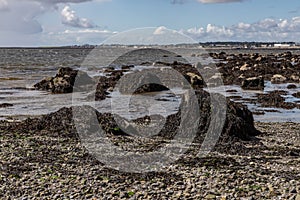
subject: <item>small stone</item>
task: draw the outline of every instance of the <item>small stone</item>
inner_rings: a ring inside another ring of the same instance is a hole
[[[212,194],[207,194],[209,195],[206,195],[205,199],[216,199],[216,195]]]
[[[297,193],[297,192],[296,188],[294,188],[289,192],[293,193]]]
[[[271,78],[271,82],[276,84],[277,83],[282,83],[286,81],[288,79],[282,75],[278,74],[276,74]]]
[[[244,64],[244,65],[240,67],[240,71],[246,71],[251,69],[251,66],[250,68],[248,64]]]

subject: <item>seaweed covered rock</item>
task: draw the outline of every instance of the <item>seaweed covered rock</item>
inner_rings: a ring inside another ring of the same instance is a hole
[[[248,78],[244,80],[243,79],[242,86],[240,86],[244,89],[253,90],[263,90],[264,88],[264,78],[261,76],[257,77],[254,77]]]
[[[276,90],[271,92],[270,92],[266,94],[259,94],[258,97],[258,102],[264,107],[271,107],[288,109],[292,109],[298,106],[297,105],[297,104],[291,102],[287,102],[285,101],[285,97],[282,96],[289,94],[285,91],[280,91]]]
[[[300,98],[300,92],[296,92],[298,93],[294,93],[293,96],[297,98]]]
[[[31,131],[36,130],[40,132],[43,130],[51,131],[55,135],[65,135],[69,137],[77,137],[77,132],[76,127],[83,127],[84,130],[93,131],[97,131],[101,127],[107,135],[121,135],[125,136],[129,135],[146,137],[159,136],[167,139],[171,139],[176,135],[179,128],[182,124],[182,119],[185,118],[187,125],[191,124],[195,124],[196,119],[189,118],[189,113],[184,113],[180,110],[175,114],[170,115],[166,118],[158,115],[147,116],[134,120],[128,120],[111,113],[100,113],[92,107],[86,106],[79,106],[81,107],[63,108],[58,111],[41,117],[37,119],[28,119],[19,125],[21,129]],[[227,111],[224,126],[221,130],[220,141],[221,143],[236,140],[249,140],[260,133],[255,127],[252,113],[243,105],[234,103],[225,98],[227,106]],[[209,126],[215,126],[218,121],[212,121],[211,118],[212,107],[209,93],[203,90],[195,92],[198,100],[200,117],[199,115],[199,123],[196,124],[197,128],[196,140],[201,142],[206,137],[207,131]],[[150,122],[158,129],[153,128],[147,129]],[[97,122],[89,119],[88,116],[94,116],[97,120]],[[78,124],[74,124],[74,119],[76,119],[76,115],[81,118],[75,122]],[[146,130],[152,130],[148,132],[155,132],[155,135],[148,134]],[[76,109],[76,114],[74,117],[74,109]],[[85,116],[84,119],[80,117]],[[94,115],[89,114],[94,113]]]
[[[119,85],[119,91],[124,94],[139,94],[149,92],[156,92],[160,91],[169,90],[168,88],[164,86],[159,77],[155,75],[152,71],[153,70],[145,70],[140,72],[132,73],[125,75],[125,78],[120,80],[121,81]]]
[[[79,86],[83,86],[87,85],[92,84],[94,83],[93,78],[89,77],[87,73],[77,70],[73,70],[72,68],[66,67],[61,67],[63,68],[59,68],[57,74],[53,77],[48,77],[44,79],[40,82],[34,85],[34,88],[38,90],[44,90],[49,91],[53,93],[71,93],[73,90],[73,88],[76,80],[76,85]]]
[[[6,108],[14,106],[12,105],[14,104],[6,103],[2,103],[1,105],[0,103],[0,108]]]

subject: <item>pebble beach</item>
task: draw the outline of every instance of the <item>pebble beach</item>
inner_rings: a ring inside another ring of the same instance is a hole
[[[0,96],[0,199],[223,199],[251,200],[260,199],[283,199],[300,200],[300,127],[299,109],[300,59],[299,52],[287,52],[282,50],[273,52],[248,52],[241,54],[237,52],[227,52],[209,53],[225,80],[225,94],[229,108],[227,112],[225,125],[220,140],[212,151],[204,157],[197,156],[202,144],[196,140],[189,144],[189,149],[177,160],[152,172],[138,173],[131,173],[111,168],[94,157],[83,144],[69,115],[64,115],[72,105],[72,97],[70,93],[73,89],[72,76],[76,76],[83,68],[79,66],[91,49],[33,49],[7,50],[1,49],[0,51],[4,56],[1,63]],[[201,91],[197,97],[200,102],[204,129],[212,111],[210,106],[206,104],[207,92],[203,91],[204,84],[197,72],[188,64],[183,63],[181,56],[168,55],[164,51],[161,57],[166,60],[144,62],[145,58],[134,59],[138,64],[124,63],[106,68],[97,69],[95,77],[85,70],[83,75],[91,81],[98,80],[94,101],[105,103],[113,95],[111,89],[121,77],[138,68],[164,66],[175,69],[185,77],[195,90]],[[108,138],[114,144],[128,150],[148,151],[156,148],[157,144],[169,144],[172,140],[168,134],[178,122],[176,116],[180,97],[166,93],[159,93],[167,88],[150,85],[139,90],[141,94],[155,91],[154,100],[158,102],[173,102],[166,125],[161,134],[156,137],[135,137],[124,134],[106,112],[99,113],[98,119],[109,133]],[[245,87],[244,83],[261,75],[265,76],[257,84],[263,83],[263,89],[253,90]],[[139,108],[135,120],[143,124],[149,121],[147,113],[141,111],[143,103],[137,102]],[[7,51],[13,51],[18,55],[27,55],[23,59],[19,56],[13,61]],[[34,62],[30,57],[38,52],[40,56]],[[186,52],[191,57],[198,57],[191,51]],[[202,130],[198,134],[203,137]],[[175,58],[180,61],[172,62]]]

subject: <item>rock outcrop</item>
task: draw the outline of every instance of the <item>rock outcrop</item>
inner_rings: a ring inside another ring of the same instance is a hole
[[[76,84],[79,88],[80,87],[92,84],[94,83],[93,78],[89,77],[87,73],[72,69],[73,68],[66,67],[62,67],[64,68],[59,68],[57,74],[53,77],[48,77],[44,79],[40,82],[34,85],[34,88],[38,90],[44,90],[49,91],[53,93],[71,93],[73,90],[73,88],[76,80]]]
[[[241,86],[243,89],[254,90],[263,90],[264,88],[264,78],[261,76],[257,77],[254,77],[248,78],[244,80],[243,81]]]

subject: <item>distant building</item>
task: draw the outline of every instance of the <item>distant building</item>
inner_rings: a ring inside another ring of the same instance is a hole
[[[273,45],[275,46],[273,47],[282,48],[291,47],[291,44],[287,44],[277,43]]]

